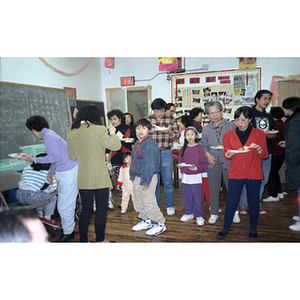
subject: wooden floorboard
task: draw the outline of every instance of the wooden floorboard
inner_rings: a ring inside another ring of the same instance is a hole
[[[204,203],[203,208],[205,213],[204,217],[205,221],[205,226],[197,226],[195,219],[185,222],[180,221],[181,216],[185,213],[181,198],[182,186],[180,183],[179,188],[175,189],[175,201],[174,201],[176,212],[174,216],[167,216],[164,204],[163,196],[161,195],[162,208],[161,209],[165,217],[167,230],[162,234],[155,236],[146,236],[145,231],[134,232],[130,229],[138,222],[137,217],[137,213],[134,211],[131,200],[127,213],[121,215],[119,206],[122,201],[117,191],[114,191],[113,196],[115,202],[115,206],[114,210],[108,209],[107,215],[106,239],[113,242],[122,243],[165,243],[169,242],[178,243],[191,243],[210,242],[217,243],[234,242],[238,243],[243,242],[251,243],[288,242],[300,242],[300,232],[296,232],[289,229],[288,226],[295,223],[291,218],[298,213],[297,195],[295,191],[288,202],[288,194],[284,199],[279,202],[271,203],[263,203],[262,206],[268,213],[259,217],[257,228],[258,234],[257,240],[249,240],[249,215],[240,215],[241,221],[239,224],[232,223],[229,234],[223,239],[218,238],[217,233],[223,228],[224,215],[227,197],[227,193],[225,189],[220,193],[220,207],[222,211],[216,223],[212,225],[207,222],[210,215],[208,203]],[[95,241],[94,218],[94,212],[90,220],[88,237],[91,242]],[[47,228],[50,236],[50,241],[55,241],[54,232],[53,228]],[[75,243],[79,241],[78,220],[75,229]],[[284,191],[287,188],[283,184]],[[268,196],[265,192],[264,196]]]

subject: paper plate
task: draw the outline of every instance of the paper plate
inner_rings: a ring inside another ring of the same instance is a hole
[[[154,127],[153,130],[159,131],[163,131],[168,130],[167,126],[166,128],[158,127]]]
[[[223,146],[212,146],[209,148],[213,149],[222,150],[223,148]]]
[[[193,166],[193,164],[188,164],[180,163],[182,164],[178,164],[178,166],[186,167]]]
[[[232,153],[243,153],[250,152],[250,150],[241,150],[243,151],[237,150],[231,150]]]
[[[134,139],[132,138],[127,138],[129,139],[123,138],[120,140],[126,143],[133,143],[134,141]]]
[[[14,153],[7,155],[12,158],[16,158],[25,157],[23,156],[16,156],[20,153]]]

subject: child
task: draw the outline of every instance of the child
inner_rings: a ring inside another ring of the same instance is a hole
[[[204,149],[198,142],[198,133],[195,127],[189,126],[184,132],[185,141],[184,145],[181,149],[179,154],[178,163],[179,163],[178,168],[180,168],[183,175],[182,180],[183,185],[182,192],[182,201],[185,208],[185,213],[180,220],[184,222],[194,218],[195,214],[197,224],[200,226],[204,225],[205,222],[203,218],[204,213],[202,207],[201,195],[202,191],[202,177],[201,173],[206,172],[208,165],[206,158]],[[184,167],[185,166],[180,165],[182,163],[193,165]]]
[[[37,203],[41,202],[45,200],[50,200],[50,202],[44,206],[45,210],[45,216],[43,216],[43,207],[35,208],[38,212],[40,219],[43,223],[55,228],[60,227],[51,220],[51,216],[54,212],[57,199],[55,194],[50,194],[55,191],[57,187],[57,183],[54,177],[53,180],[53,184],[49,185],[47,178],[48,172],[50,168],[51,163],[32,163],[31,166],[25,167],[22,173],[21,180],[19,183],[19,188],[16,193],[16,197],[19,202],[23,204],[28,205]],[[42,153],[35,157],[44,157],[48,154]],[[46,184],[49,186],[43,189]]]
[[[131,164],[131,153],[124,153],[123,156],[123,164],[120,170],[117,182],[117,189],[122,191],[122,192],[121,213],[125,213],[127,212],[128,204],[130,199],[130,195],[131,195],[134,208],[135,209],[134,199],[133,192],[133,184],[131,180],[130,181],[130,176],[129,172]],[[122,190],[121,188],[122,185]]]
[[[132,231],[138,231],[148,229],[146,233],[148,235],[156,235],[166,231],[165,220],[157,203],[155,193],[158,180],[157,178],[160,171],[160,150],[156,143],[148,136],[152,126],[148,120],[144,119],[139,119],[135,125],[138,141],[134,144],[132,152],[132,160],[130,170],[130,178],[133,182],[133,191],[135,202],[135,208],[139,215],[138,217],[141,221],[136,225],[132,227]],[[152,226],[151,220],[156,223]]]

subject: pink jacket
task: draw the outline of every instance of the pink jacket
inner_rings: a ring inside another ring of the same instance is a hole
[[[131,180],[130,179],[130,175],[129,173],[130,167],[127,167],[126,164],[123,164],[119,172],[119,176],[117,181],[117,185],[121,186],[122,184],[122,189],[131,190],[132,192],[133,188],[133,184]]]

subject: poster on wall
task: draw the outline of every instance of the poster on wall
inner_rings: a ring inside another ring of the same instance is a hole
[[[176,117],[188,113],[192,108],[197,107],[205,108],[205,104],[211,101],[220,101],[223,106],[223,115],[226,120],[233,120],[235,110],[239,107],[245,105],[250,106],[254,104],[254,97],[256,93],[260,88],[261,68],[250,70],[233,70],[197,73],[184,74],[171,76],[172,101],[176,107]],[[208,116],[204,116],[203,121],[204,124],[209,122]]]

